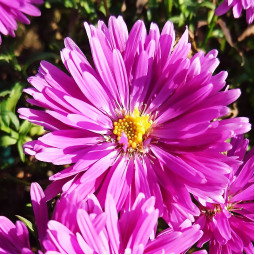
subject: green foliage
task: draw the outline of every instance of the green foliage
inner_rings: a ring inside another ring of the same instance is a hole
[[[13,66],[14,70],[19,71],[21,71],[21,67],[13,50],[9,49],[7,51],[0,54],[0,63],[3,62],[10,64]]]
[[[180,0],[176,1],[170,0],[165,0],[164,2],[166,13],[167,19],[171,20],[172,21],[180,27],[189,24],[193,25],[196,22],[202,17],[198,15],[198,14],[202,12],[209,23],[211,22],[214,12],[215,8],[215,4],[213,2],[209,1],[204,1],[198,2],[200,1],[186,0]],[[154,3],[153,6],[157,8],[157,5]],[[154,0],[155,1],[148,1],[150,2],[159,2]],[[177,10],[177,15],[175,15],[175,14]]]
[[[92,0],[46,0],[45,3],[45,7],[48,9],[52,8],[54,6],[62,6],[65,8],[71,9],[75,9],[84,14],[85,16],[86,14],[89,15],[91,17],[96,18],[95,0],[94,1]]]
[[[16,216],[17,218],[24,223],[30,232],[34,235],[35,235],[34,225],[28,220],[25,218],[21,216],[17,215]]]
[[[1,132],[0,141],[0,146],[5,147],[5,148],[9,146],[17,144],[18,153],[21,160],[23,163],[25,160],[25,156],[23,150],[23,144],[28,141],[33,140],[28,134],[30,131],[30,135],[33,136],[42,134],[44,132],[41,127],[36,126],[25,120],[21,122],[17,116],[16,111],[16,106],[21,96],[23,87],[20,83],[16,83],[11,90],[6,90],[0,93],[0,99],[1,97],[0,106],[0,128]]]

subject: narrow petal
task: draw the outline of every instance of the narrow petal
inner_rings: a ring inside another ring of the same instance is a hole
[[[31,186],[30,192],[32,204],[35,216],[35,219],[37,227],[39,239],[41,241],[43,240],[46,234],[46,231],[48,219],[48,213],[46,201],[44,193],[42,189],[39,185],[38,183],[32,183]]]

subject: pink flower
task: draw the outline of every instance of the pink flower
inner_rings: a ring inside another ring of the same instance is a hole
[[[43,4],[43,0],[0,0],[0,45],[2,41],[1,37],[1,33],[5,35],[9,35],[13,37],[15,37],[15,35],[14,31],[17,30],[17,22],[15,21],[18,21],[25,24],[30,24],[30,22],[28,18],[23,14],[26,14],[32,16],[40,16],[41,14],[40,10],[36,7],[35,8],[34,4]]]
[[[200,224],[204,232],[204,234],[198,243],[198,247],[201,247],[205,242],[209,241],[209,249],[210,253],[227,253],[231,254],[236,253],[241,253],[254,254],[254,248],[252,242],[254,242],[254,153],[252,149],[245,157],[241,166],[233,167],[233,171],[230,175],[230,182],[225,193],[225,202],[221,204],[211,204],[207,203],[200,206],[201,214],[195,223]],[[229,152],[229,156],[237,157],[242,160],[248,145],[248,140],[240,137],[238,138],[232,139],[233,149]]]
[[[99,254],[134,253],[181,253],[187,250],[203,235],[198,225],[191,226],[187,220],[177,232],[170,229],[165,230],[155,237],[154,231],[157,229],[158,210],[154,208],[155,198],[145,199],[144,194],[140,193],[137,197],[134,204],[129,211],[125,211],[118,216],[115,202],[110,194],[107,194],[105,205],[105,210],[103,211],[97,199],[93,194],[88,196],[84,199],[83,195],[76,191],[74,191],[67,196],[63,196],[58,200],[51,219],[47,225],[37,219],[41,218],[37,214],[46,216],[44,208],[45,202],[44,197],[38,184],[33,183],[31,189],[31,197],[35,197],[33,193],[41,194],[41,196],[36,196],[36,200],[32,200],[40,205],[35,212],[37,226],[42,230],[46,230],[46,234],[41,238],[41,242],[46,253],[57,253],[90,254],[95,253]]]
[[[0,216],[0,253],[3,254],[30,254],[34,253],[31,250],[29,240],[29,236],[28,231],[25,225],[20,221],[16,221],[16,225],[15,225],[7,218],[3,216]]]
[[[254,0],[224,0],[223,3],[220,4],[215,11],[216,16],[220,16],[224,14],[230,10],[230,8],[233,8],[233,12],[234,18],[239,18],[243,9],[247,10],[246,11],[246,20],[248,24],[251,24],[253,22],[254,18]]]
[[[187,218],[193,221],[193,215],[198,215],[199,211],[192,201],[189,192],[209,202],[224,202],[222,195],[229,179],[224,176],[231,171],[228,157],[221,153],[231,148],[230,144],[225,141],[232,136],[246,132],[251,128],[247,118],[220,119],[229,112],[227,105],[235,101],[240,95],[240,89],[229,90],[228,86],[223,92],[227,75],[224,71],[212,76],[218,64],[217,51],[213,50],[205,55],[202,51],[188,58],[191,46],[188,42],[188,28],[175,46],[175,34],[172,22],[166,22],[161,34],[156,24],[152,23],[148,35],[144,23],[140,20],[135,23],[129,35],[126,25],[122,18],[110,17],[108,27],[100,20],[97,27],[85,25],[89,39],[95,68],[93,68],[76,44],[69,38],[65,39],[65,47],[61,53],[62,60],[70,76],[48,62],[42,61],[37,75],[28,79],[33,87],[25,90],[32,98],[27,101],[46,110],[38,110],[25,108],[19,109],[20,117],[45,127],[50,132],[36,140],[28,143],[24,147],[26,153],[33,155],[39,160],[59,165],[73,164],[50,178],[54,182],[46,191],[47,200],[62,191],[67,194],[75,189],[86,195],[95,192],[100,203],[104,206],[106,194],[111,193],[118,210],[131,207],[139,193],[144,193],[147,200],[153,195],[156,199],[156,207],[168,222],[177,226]]]

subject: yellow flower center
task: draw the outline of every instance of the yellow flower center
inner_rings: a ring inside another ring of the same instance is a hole
[[[144,135],[147,134],[148,129],[151,127],[152,121],[153,120],[149,120],[149,115],[141,115],[140,117],[140,113],[137,107],[136,107],[134,111],[133,115],[126,115],[123,119],[119,119],[118,122],[114,122],[114,128],[113,133],[117,136],[117,140],[119,141],[121,137],[123,132],[125,133],[128,139],[128,143],[129,143],[128,147],[133,147],[131,148],[136,149],[137,147],[142,145]]]

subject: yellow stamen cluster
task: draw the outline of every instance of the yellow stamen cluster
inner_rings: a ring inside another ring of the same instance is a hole
[[[114,128],[113,133],[117,136],[117,140],[119,141],[123,132],[125,133],[128,139],[129,144],[128,147],[132,147],[134,149],[138,147],[143,141],[143,136],[148,130],[151,126],[152,122],[152,120],[149,121],[149,115],[141,115],[140,117],[140,113],[137,107],[136,107],[132,116],[130,115],[126,115],[123,119],[119,119],[118,122],[114,122]]]

